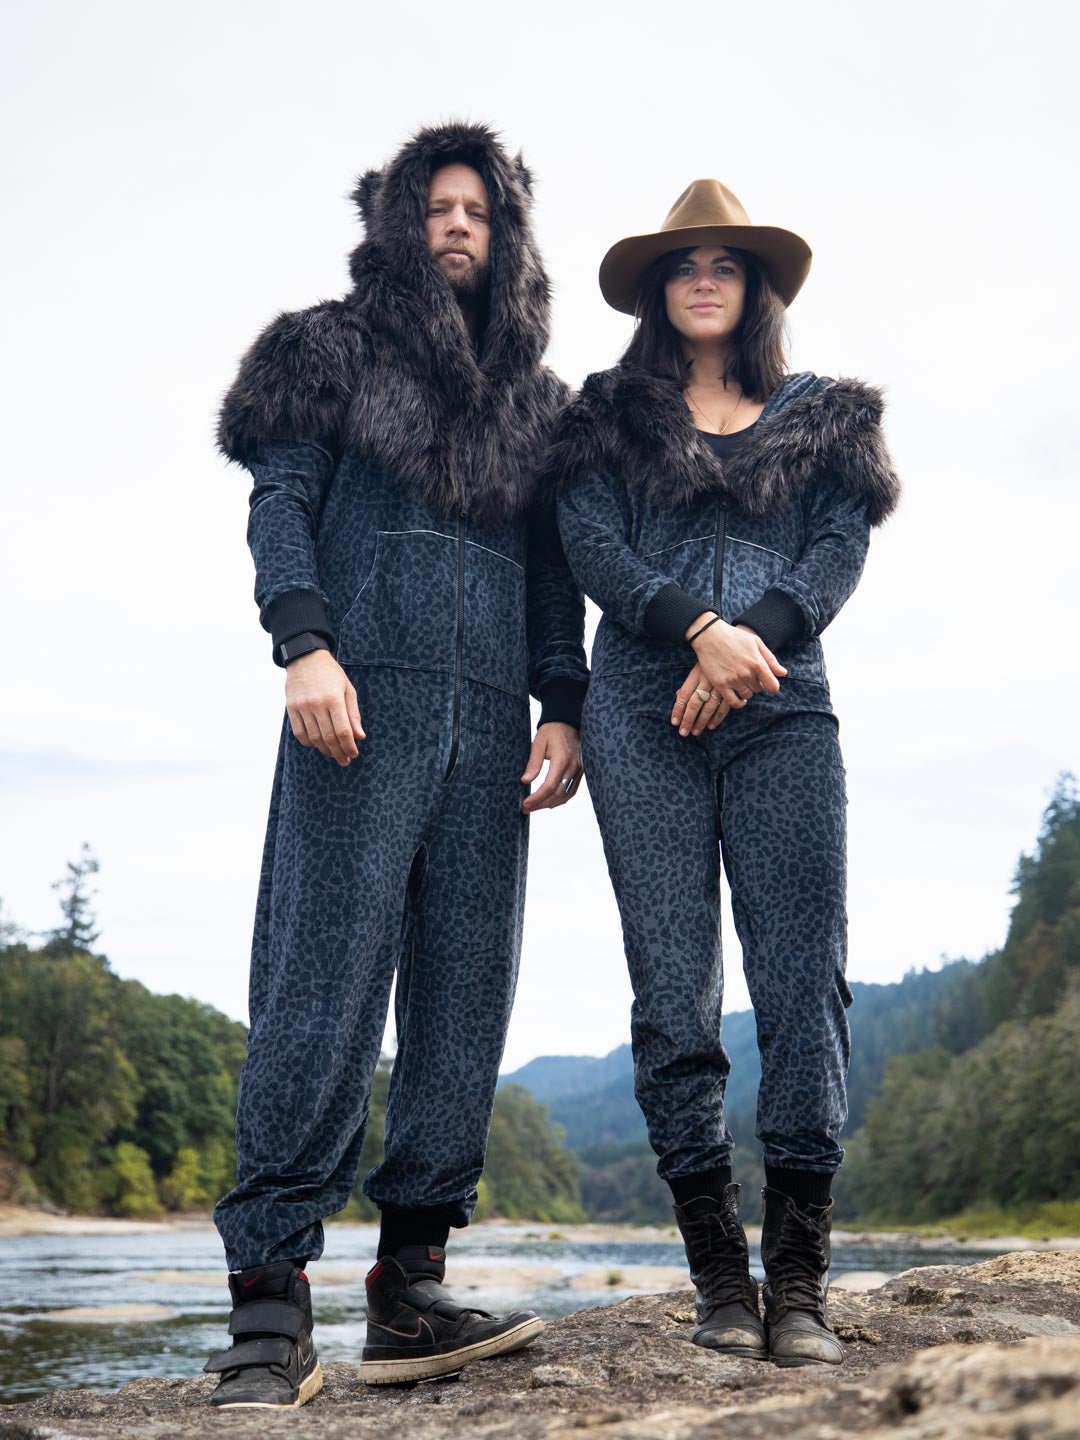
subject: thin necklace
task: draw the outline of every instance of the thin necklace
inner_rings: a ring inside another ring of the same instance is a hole
[[[715,432],[722,436],[727,433],[730,425],[738,410],[743,397],[741,392],[738,400],[722,426]],[[715,428],[716,424],[701,408],[694,399],[688,386],[686,392],[691,405],[705,421],[709,425]]]

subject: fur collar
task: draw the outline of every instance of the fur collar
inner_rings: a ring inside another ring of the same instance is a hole
[[[539,364],[548,340],[549,288],[530,227],[531,179],[520,157],[512,160],[484,126],[455,123],[419,132],[384,170],[362,175],[353,194],[367,234],[349,258],[353,289],[346,298],[280,317],[256,340],[223,404],[218,445],[230,459],[243,462],[263,440],[314,440],[336,451],[354,448],[394,476],[407,491],[441,514],[464,510],[480,523],[495,523],[528,505],[535,489],[535,471],[567,389]],[[424,227],[429,179],[434,168],[455,159],[474,166],[485,180],[492,206],[491,275],[488,318],[478,351],[470,343],[453,293],[428,251]]]
[[[805,373],[787,378],[770,398],[752,436],[734,456],[722,463],[699,437],[689,411],[675,386],[635,367],[621,365],[589,377],[560,420],[545,463],[545,476],[554,484],[566,485],[596,469],[610,469],[650,502],[666,506],[686,505],[702,493],[726,493],[737,506],[754,515],[780,512],[806,487],[830,474],[836,476],[852,493],[866,498],[870,523],[879,525],[896,507],[900,488],[879,427],[884,404],[880,390],[853,379],[830,380]]]

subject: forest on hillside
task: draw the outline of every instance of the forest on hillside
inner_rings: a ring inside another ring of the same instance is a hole
[[[1074,779],[1062,777],[1046,810],[1034,854],[1021,856],[1012,886],[1015,900],[1004,945],[968,971],[927,1017],[934,1044],[889,1060],[881,1084],[851,1145],[844,1169],[844,1207],[848,1214],[889,1222],[922,1222],[982,1209],[1023,1215],[1072,1216],[1080,1199],[1080,863],[1080,799]]]

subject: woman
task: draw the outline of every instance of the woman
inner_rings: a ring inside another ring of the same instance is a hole
[[[867,385],[786,372],[783,315],[807,276],[811,251],[791,232],[752,225],[733,193],[707,179],[685,190],[658,232],[621,241],[605,257],[599,279],[607,303],[638,318],[635,333],[618,366],[590,377],[559,426],[548,467],[560,486],[559,519],[567,556],[580,584],[602,610],[582,731],[584,762],[618,902],[635,999],[631,1016],[636,1090],[675,1208],[697,1294],[697,1344],[790,1365],[843,1360],[826,1312],[832,1177],[841,1163],[847,1062],[844,773],[818,636],[856,587],[872,527],[891,513],[899,488],[880,433],[881,396]],[[756,1128],[764,1150],[764,1326],[749,1265],[722,1105],[729,1060],[721,1044],[720,856],[723,852],[763,1065]]]

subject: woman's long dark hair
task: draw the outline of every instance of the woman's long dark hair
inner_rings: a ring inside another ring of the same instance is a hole
[[[787,374],[785,309],[762,264],[750,252],[726,246],[745,266],[746,290],[742,321],[734,339],[723,379],[736,381],[748,399],[764,402]],[[680,264],[692,253],[694,246],[667,252],[654,261],[644,277],[636,308],[637,326],[620,362],[632,364],[685,388],[690,378],[690,367],[684,355],[683,339],[667,317],[665,286]]]

